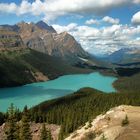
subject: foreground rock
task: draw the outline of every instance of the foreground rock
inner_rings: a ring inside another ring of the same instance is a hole
[[[91,123],[87,122],[84,127],[79,128],[79,130],[78,130],[73,133],[67,138],[64,140],[105,140],[103,139],[112,140],[139,140],[140,136],[140,107],[126,106],[122,105],[122,106],[117,107],[110,110],[111,111],[106,112],[106,114],[97,116],[96,119],[92,120]],[[128,119],[125,118],[129,117],[128,118]]]
[[[40,123],[31,123],[30,128],[31,128],[32,140],[39,140],[40,139],[40,135],[42,127],[42,124]],[[57,140],[58,138],[59,133],[60,129],[60,127],[56,125],[52,124],[48,125],[49,124],[46,124],[46,128],[50,130],[52,135],[53,140]],[[4,130],[5,125],[4,123],[1,127],[0,125],[0,140],[4,140],[5,139],[5,135]]]

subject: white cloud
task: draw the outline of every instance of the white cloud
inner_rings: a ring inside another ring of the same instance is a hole
[[[9,13],[16,13],[17,9],[17,5],[14,3],[7,4],[1,3],[0,4],[0,12]]]
[[[95,54],[99,53],[100,54],[111,53],[121,48],[126,47],[140,47],[140,44],[138,36],[140,36],[140,26],[135,27],[126,25],[121,25],[121,24],[109,26],[107,27],[97,28],[86,26],[78,26],[77,24],[73,23],[70,24],[66,26],[62,26],[58,25],[53,26],[60,34],[60,30],[63,31],[67,31],[75,37],[77,41],[79,41],[84,49],[85,49],[89,52]],[[75,26],[70,26],[73,25]],[[73,28],[70,28],[71,27]]]
[[[119,22],[119,19],[115,18],[115,19],[111,17],[107,16],[105,16],[102,20],[105,22],[113,24],[119,24],[120,20]]]
[[[55,25],[57,24],[52,25],[58,33],[64,32],[65,31],[69,32],[73,31],[77,28],[77,24],[75,23],[70,23],[69,25],[65,26]]]
[[[134,0],[134,3],[139,4],[140,2],[140,0]]]
[[[140,24],[140,11],[135,14],[133,16],[131,20],[132,23],[135,24]]]
[[[84,23],[88,25],[94,24],[98,25],[99,23],[99,21],[95,19],[92,19],[88,20]]]
[[[20,4],[18,5],[14,3],[0,3],[0,12],[9,13],[14,13],[18,15],[26,14],[39,15],[44,15],[46,20],[51,20],[57,18],[58,16],[75,14],[79,15],[91,13],[95,15],[96,14],[103,14],[107,11],[110,11],[111,9],[127,5],[134,4],[138,4],[140,0],[115,0],[117,1],[111,0],[85,0],[47,0],[41,1],[43,0],[36,0],[33,2],[32,3],[27,0],[22,0]]]

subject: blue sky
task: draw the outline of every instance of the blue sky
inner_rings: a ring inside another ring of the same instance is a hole
[[[55,23],[55,24],[57,23],[63,25],[69,24],[71,22],[77,22],[79,25],[84,24],[85,20],[86,20],[90,19],[94,17],[94,18],[99,19],[106,15],[111,17],[120,19],[120,23],[123,24],[130,24],[132,16],[140,10],[140,5],[136,4],[137,5],[128,5],[124,6],[116,7],[106,12],[99,14],[94,14],[94,12],[81,14],[78,14],[83,16],[83,18],[77,20],[77,16],[73,16],[75,15],[71,13],[69,13],[73,15],[71,15],[57,16],[59,17],[52,20],[48,21],[48,22],[52,24]],[[43,14],[42,14],[35,16],[30,13],[27,12],[26,14],[17,15],[15,11],[14,15],[11,11],[11,13],[7,13],[6,11],[0,11],[0,15],[1,21],[0,19],[0,24],[14,24],[23,20],[27,22],[33,21],[31,22],[37,22],[38,20],[42,20],[44,18]],[[7,4],[14,3],[18,6],[20,6],[21,2],[21,0],[0,0],[0,4]],[[28,0],[29,4],[30,3],[36,2],[33,0]]]
[[[43,19],[46,23],[50,24],[59,32],[67,31],[71,34],[81,43],[82,47],[88,51],[95,53],[98,49],[98,54],[103,54],[110,53],[124,47],[140,47],[140,5],[140,0],[115,0],[117,1],[111,0],[72,0],[0,0],[0,24],[15,24],[20,21],[31,22],[36,22]]]

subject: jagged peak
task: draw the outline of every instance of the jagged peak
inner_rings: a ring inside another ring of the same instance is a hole
[[[45,24],[49,26],[48,23],[44,22],[46,21],[41,20],[39,21],[35,24],[42,23],[40,24]]]
[[[48,30],[47,31],[52,33],[56,33],[55,29],[51,26],[50,26],[45,22],[41,20],[42,21],[37,22],[36,25],[37,26],[42,29]]]
[[[58,35],[60,35],[64,37],[69,36],[70,37],[74,37],[66,31],[63,32]]]

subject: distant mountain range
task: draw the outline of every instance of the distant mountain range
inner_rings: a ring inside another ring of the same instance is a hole
[[[136,63],[140,62],[140,49],[138,48],[124,48],[122,49],[121,49],[104,58],[103,59],[109,62],[114,63],[121,64]]]

